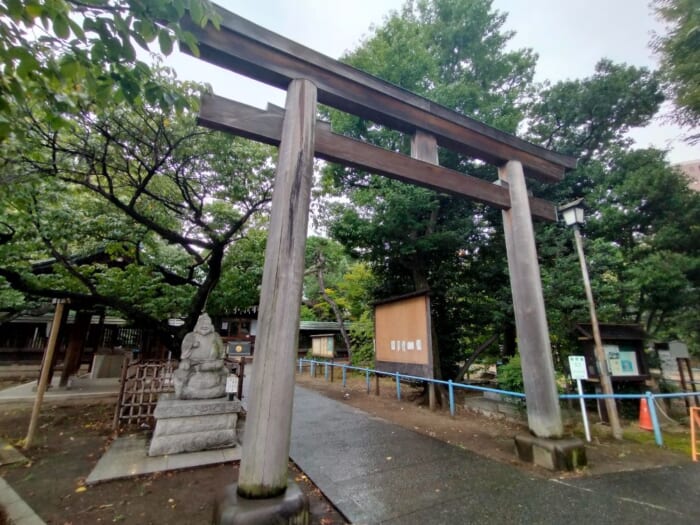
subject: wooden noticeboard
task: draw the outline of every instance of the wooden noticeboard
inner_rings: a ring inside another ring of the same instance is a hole
[[[328,358],[332,359],[335,355],[334,350],[334,334],[320,334],[311,336],[312,342],[312,356],[315,357]]]
[[[388,300],[375,305],[375,366],[377,370],[387,372],[396,372],[423,377],[433,378],[432,361],[432,351],[430,309],[430,299],[426,293],[420,293]]]

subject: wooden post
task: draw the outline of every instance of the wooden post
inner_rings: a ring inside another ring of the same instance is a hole
[[[289,84],[273,197],[261,293],[259,325],[249,399],[249,404],[238,484],[238,495],[249,498],[272,498],[285,492],[287,486],[289,453],[294,387],[294,361],[297,353],[300,307],[304,266],[304,258],[313,170],[317,90],[311,82],[297,78]]]
[[[614,394],[611,378],[602,342],[592,290],[584,253],[582,237],[578,224],[574,224],[574,235],[588,304],[591,321],[594,340],[594,352],[598,368],[600,384],[604,394],[609,395]],[[605,398],[604,401],[613,436],[617,440],[623,440],[623,432],[621,427],[617,409],[616,400],[613,398]]]
[[[43,361],[44,365],[38,383],[35,400],[28,430],[23,447],[24,450],[28,450],[32,444],[37,425],[41,406],[48,382],[50,367],[57,343],[63,317],[64,305],[64,300],[57,300],[56,306],[49,339]]]
[[[546,438],[559,438],[563,432],[560,408],[555,381],[553,362],[534,235],[527,190],[522,165],[519,161],[511,161],[498,169],[500,181],[508,185],[511,201],[511,209],[502,211],[518,342],[521,358],[529,428],[535,436]]]
[[[439,166],[438,149],[437,140],[435,136],[419,130],[417,130],[411,138],[411,157],[426,162]],[[437,338],[435,333],[431,333],[431,346],[433,369],[431,378],[441,377],[440,366],[439,349],[437,343]],[[429,409],[434,412],[437,408],[437,385],[431,381],[428,385],[428,393]],[[431,331],[435,330],[431,322]]]

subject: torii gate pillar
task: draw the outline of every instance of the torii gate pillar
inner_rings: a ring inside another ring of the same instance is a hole
[[[512,207],[502,212],[504,225],[505,238],[519,349],[521,357],[524,386],[527,402],[528,425],[531,432],[541,438],[560,438],[563,432],[560,409],[555,380],[551,348],[533,227],[525,179],[522,164],[517,161],[510,161],[498,169],[499,180],[508,186]]]
[[[288,487],[288,466],[295,377],[294,377],[304,265],[305,248],[313,173],[317,94],[316,86],[308,80],[296,79],[288,87],[266,248],[255,358],[250,386],[248,412],[237,488],[228,492],[227,499],[217,509],[218,523],[276,522],[274,516],[294,510],[294,519],[285,522],[300,524],[308,522],[308,500],[293,483]]]

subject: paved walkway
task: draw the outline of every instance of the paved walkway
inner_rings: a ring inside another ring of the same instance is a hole
[[[653,523],[700,524],[700,509],[697,504],[700,493],[700,464],[561,481],[531,477],[522,471],[395,425],[301,387],[296,387],[291,456],[305,473],[352,523],[431,524],[482,523],[505,524],[640,524]]]
[[[61,401],[87,400],[114,399],[118,396],[120,387],[118,378],[109,378],[91,379],[87,377],[77,377],[71,378],[71,388],[59,387],[60,377],[53,377],[52,386],[45,392],[44,401],[54,402]],[[33,381],[0,390],[0,404],[11,403],[33,403],[35,399],[37,382]]]
[[[454,524],[458,523],[529,524],[642,524],[671,523],[678,525],[700,523],[700,464],[565,480],[533,478],[522,471],[395,425],[301,387],[297,387],[295,395],[291,457],[352,524]],[[15,518],[24,518],[27,525],[43,523],[0,478],[0,503],[9,504]],[[67,397],[80,398],[88,392],[78,391],[62,393]],[[98,395],[104,395],[111,389],[99,384]],[[15,392],[13,400],[23,397]]]

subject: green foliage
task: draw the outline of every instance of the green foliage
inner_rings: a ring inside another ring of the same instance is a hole
[[[663,152],[651,150],[632,151],[627,131],[651,122],[664,98],[658,73],[601,58],[590,77],[538,86],[531,83],[535,56],[530,50],[505,50],[510,34],[501,29],[505,16],[492,10],[491,2],[475,0],[429,0],[407,3],[372,32],[360,47],[344,58],[348,63],[506,131],[525,130],[530,141],[579,157],[579,166],[560,184],[546,186],[529,182],[536,195],[560,204],[584,196],[592,212],[585,233],[587,254],[599,315],[606,322],[641,322],[654,338],[681,337],[693,345],[699,340],[697,301],[697,195],[687,190],[687,183],[665,162]],[[324,171],[324,189],[348,198],[329,206],[328,231],[354,255],[368,262],[377,278],[377,298],[429,287],[432,292],[433,321],[444,374],[493,333],[505,335],[513,322],[512,301],[504,249],[500,211],[370,175],[354,169],[331,166]],[[537,241],[550,329],[560,359],[578,347],[572,332],[574,325],[589,318],[572,231],[558,224],[537,224]],[[409,137],[347,114],[328,110],[335,130],[402,153],[409,153]],[[441,148],[439,164],[490,180],[495,179],[495,170]]]
[[[305,265],[306,269],[303,292],[305,305],[313,314],[313,320],[322,321],[339,321],[333,309],[334,304],[339,311],[341,316],[345,321],[349,318],[346,301],[340,292],[339,287],[350,262],[341,245],[331,239],[314,236],[307,239],[305,258]]]
[[[696,0],[654,0],[653,5],[659,18],[666,23],[666,33],[657,37],[653,42],[653,46],[661,58],[661,70],[664,75],[667,89],[675,104],[675,118],[678,123],[692,129],[700,126],[700,6]],[[692,143],[700,142],[700,134],[695,129],[687,138]]]
[[[524,393],[524,384],[522,374],[522,368],[520,355],[516,353],[506,364],[498,366],[497,375],[497,381],[499,389],[511,392],[515,392]]]
[[[351,340],[353,345],[353,351],[351,355],[351,364],[355,366],[370,367],[374,367],[374,325],[372,313],[366,310],[351,326],[349,331]]]
[[[591,77],[578,80],[569,80],[546,86],[537,94],[535,103],[530,110],[530,123],[528,133],[531,139],[548,148],[578,157],[582,163],[605,154],[610,147],[630,145],[631,141],[626,135],[630,128],[645,126],[657,111],[663,99],[657,74],[650,72],[646,69],[614,63],[604,58],[596,64],[595,71]]]
[[[27,297],[68,297],[89,304],[107,305],[134,321],[151,326],[163,325],[169,316],[187,316],[186,329],[192,325],[221,276],[226,247],[244,235],[250,220],[266,210],[270,199],[273,173],[272,150],[266,146],[199,128],[192,112],[165,111],[138,98],[129,108],[118,104],[86,107],[66,119],[66,124],[57,128],[48,120],[42,103],[25,108],[15,124],[24,126],[22,141],[14,135],[0,144],[3,183],[0,187],[0,222],[8,232],[0,243],[0,278]],[[149,82],[158,82],[163,92],[174,93],[194,109],[204,87],[175,81],[167,70],[156,70]],[[256,303],[257,290],[247,290],[243,307]],[[46,270],[38,274],[36,262],[47,261]],[[228,306],[236,299],[218,297],[220,304]],[[254,281],[255,275],[251,271],[244,277]]]
[[[430,289],[434,320],[443,368],[447,372],[461,356],[462,340],[473,325],[488,326],[505,318],[492,305],[502,298],[501,289],[506,277],[501,260],[492,267],[493,245],[501,246],[502,238],[494,230],[494,221],[500,221],[500,213],[486,210],[481,205],[367,174],[353,169],[333,166],[324,172],[325,189],[348,197],[350,201],[332,205],[329,232],[351,252],[369,263],[378,280],[376,297],[385,297],[421,289]],[[489,1],[432,0],[419,2],[407,2],[401,11],[393,14],[365,40],[359,48],[343,58],[351,65],[425,96],[441,104],[512,132],[523,117],[534,69],[534,56],[530,50],[506,50],[511,34],[502,30],[505,16],[493,10]],[[392,150],[409,153],[409,141],[407,137],[364,120],[333,111],[329,113],[335,130]],[[440,165],[486,178],[494,177],[495,169],[475,163],[460,155],[440,150]],[[474,271],[474,256],[478,253],[495,277],[491,282]],[[509,299],[502,310],[509,311]],[[474,303],[485,306],[474,309]]]
[[[266,229],[259,227],[248,230],[245,237],[236,241],[229,249],[223,262],[221,278],[209,297],[207,309],[211,316],[229,314],[239,309],[247,309],[259,305],[264,263],[264,258],[267,235]]]
[[[135,45],[147,51],[157,41],[162,54],[171,54],[175,41],[184,42],[194,54],[198,53],[194,36],[180,27],[180,20],[187,15],[197,24],[203,26],[210,22],[218,25],[218,18],[208,0],[152,0],[148,2],[125,0],[88,0],[79,2],[48,0],[10,0],[0,5],[0,141],[14,135],[22,136],[24,129],[14,123],[16,108],[42,102],[47,109],[46,119],[55,127],[67,126],[67,116],[81,110],[86,105],[94,104],[98,107],[110,103],[135,103],[139,98],[164,110],[174,107],[182,111],[186,105],[186,97],[173,97],[171,92],[162,90],[157,82],[151,82],[152,69],[136,57]]]

